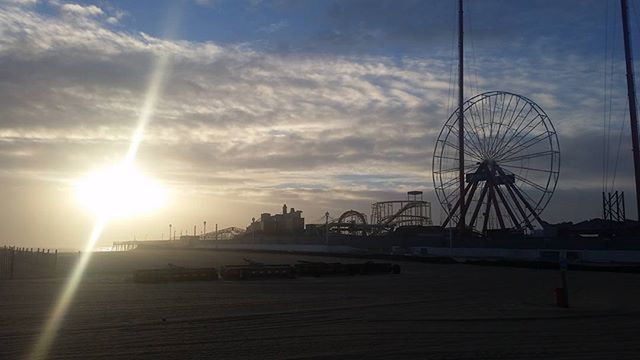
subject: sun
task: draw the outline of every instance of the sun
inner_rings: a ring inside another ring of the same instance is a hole
[[[75,189],[77,198],[82,205],[97,216],[109,218],[121,218],[148,213],[161,207],[166,202],[166,190],[157,182],[143,175],[133,164],[126,162],[90,174],[76,183]]]

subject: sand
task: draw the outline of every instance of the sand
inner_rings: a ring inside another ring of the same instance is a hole
[[[52,359],[296,359],[347,358],[511,359],[640,359],[640,275],[596,272],[569,272],[571,309],[556,308],[553,290],[559,283],[559,271],[449,264],[402,263],[403,274],[391,275],[229,282],[224,281],[144,284],[131,282],[131,269],[161,267],[169,263],[186,266],[215,266],[238,263],[245,257],[268,263],[294,263],[298,259],[323,260],[317,257],[233,252],[144,250],[125,253],[98,254],[94,257],[50,353]],[[64,281],[60,278],[0,280],[0,359],[22,359],[29,353]],[[344,262],[361,260],[332,259]]]

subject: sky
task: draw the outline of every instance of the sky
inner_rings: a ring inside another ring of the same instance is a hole
[[[169,0],[114,1],[4,0],[0,2],[0,186],[1,244],[68,249],[83,247],[95,219],[74,197],[74,184],[89,172],[117,163],[125,155],[137,123],[157,58],[169,58],[156,106],[137,154],[136,166],[168,188],[168,202],[156,212],[110,221],[100,241],[103,246],[118,240],[166,238],[170,222],[177,232],[192,232],[193,226],[244,227],[262,212],[279,212],[283,203],[302,211],[307,223],[319,223],[326,210],[335,217],[350,208],[369,214],[372,202],[405,198],[408,190],[424,190],[426,200],[432,201],[434,223],[440,222],[442,212],[433,191],[431,165],[435,139],[454,108],[456,0],[413,1]],[[628,200],[634,196],[619,5],[617,0],[534,1],[472,0],[466,2],[465,91],[470,96],[486,91],[502,90],[524,95],[542,107],[557,129],[561,152],[560,179],[555,193],[541,217],[550,222],[577,221],[600,216],[602,188],[626,191]],[[640,2],[631,0],[632,19],[638,19]],[[603,159],[618,170],[603,177]],[[639,23],[632,22],[632,37],[640,39]],[[635,217],[632,201],[627,201],[628,215]],[[605,157],[604,139],[612,140]]]

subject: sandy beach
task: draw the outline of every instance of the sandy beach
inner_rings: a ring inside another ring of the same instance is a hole
[[[99,253],[94,256],[56,339],[49,357],[55,359],[236,359],[253,358],[276,359],[365,358],[490,359],[637,359],[640,353],[637,329],[640,324],[640,275],[596,272],[569,272],[571,309],[555,307],[553,289],[559,285],[559,271],[450,264],[401,263],[404,273],[395,275],[284,279],[234,282],[228,281],[139,284],[132,281],[132,269],[163,267],[168,263],[184,266],[216,266],[242,263],[243,256],[266,263],[294,263],[298,260],[357,262],[362,260],[336,259],[291,255],[204,251],[146,250],[123,253]],[[0,280],[0,359],[20,359],[28,355],[64,282],[64,278]]]

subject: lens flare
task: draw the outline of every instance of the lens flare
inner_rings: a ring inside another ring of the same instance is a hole
[[[86,246],[74,268],[73,271],[56,303],[34,348],[31,359],[43,359],[45,358],[66,313],[69,305],[81,280],[94,248],[107,222],[107,217],[100,217],[96,222]]]
[[[162,201],[161,191],[154,185],[149,188],[142,189],[142,193],[135,193],[134,189],[140,190],[152,183],[137,172],[134,167],[135,159],[140,145],[144,137],[145,130],[152,116],[159,98],[169,62],[169,57],[167,50],[160,51],[149,80],[149,84],[143,105],[126,155],[121,165],[92,176],[79,184],[77,191],[80,198],[84,199],[97,216],[94,226],[88,241],[81,255],[56,302],[30,355],[29,359],[42,359],[46,357],[65,316],[89,262],[93,251],[109,218],[130,213],[122,201],[118,203],[117,199],[126,200],[129,205],[133,204],[125,197],[132,196],[145,199],[151,203],[135,205],[137,211],[147,210],[147,207]],[[172,23],[174,31],[177,24],[177,20]],[[108,195],[114,195],[113,199]]]

